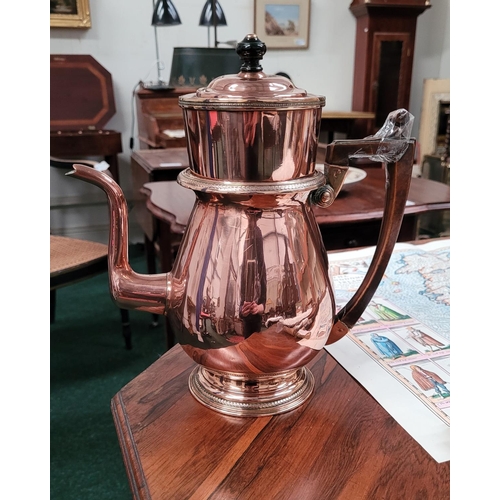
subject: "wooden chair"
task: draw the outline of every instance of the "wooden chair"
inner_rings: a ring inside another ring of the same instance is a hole
[[[56,300],[56,290],[62,287],[70,285],[108,271],[108,246],[101,243],[64,236],[58,236],[50,234],[50,319],[52,324],[55,320]],[[125,309],[120,309],[122,329],[126,349],[132,349],[129,311]],[[50,158],[51,167],[60,168],[70,171],[74,162],[94,167],[98,162],[77,160],[65,160]]]

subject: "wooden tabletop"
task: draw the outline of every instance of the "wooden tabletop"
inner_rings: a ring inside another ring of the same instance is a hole
[[[182,187],[175,181],[161,181],[146,183],[140,191],[147,195],[147,200],[146,204],[150,212],[158,219],[169,224],[174,231],[182,233],[187,225],[196,197],[193,190]]]
[[[375,113],[371,112],[357,111],[323,111],[320,119],[327,119],[325,120],[331,119],[335,120],[336,119],[348,119],[352,120],[363,119],[375,119]]]
[[[165,149],[157,149],[137,150],[133,151],[131,158],[133,159],[148,173],[154,170],[163,169],[183,169],[189,167],[189,161],[186,147],[172,147]]]
[[[315,389],[311,398],[296,410],[272,417],[242,418],[225,416],[203,406],[194,399],[188,389],[188,376],[196,364],[177,345],[113,396],[111,408],[132,492],[135,499],[192,499],[253,500],[260,499],[334,500],[417,499],[446,500],[450,495],[450,462],[437,463],[325,350],[321,350],[316,358],[308,365],[315,378]]]
[[[313,207],[313,211],[319,225],[331,225],[368,220],[374,220],[381,219],[383,214],[385,191],[385,172],[383,168],[373,167],[365,169],[367,177],[358,182],[344,186],[334,203],[328,208]],[[195,197],[193,192],[173,182],[160,182],[148,183],[143,186],[150,198],[150,208],[158,218],[167,220],[170,224],[173,216],[179,224],[185,224],[188,220]],[[445,210],[450,208],[450,187],[442,183],[422,178],[412,178],[407,207],[404,214],[414,214],[423,213],[435,210]]]
[[[313,206],[313,211],[319,225],[329,225],[366,220],[382,219],[385,196],[385,169],[378,167],[369,167],[363,170],[368,174],[365,179],[355,183],[345,185],[332,205],[326,209]],[[405,214],[414,214],[427,212],[435,210],[444,210],[450,208],[450,187],[443,183],[423,178],[412,178]]]

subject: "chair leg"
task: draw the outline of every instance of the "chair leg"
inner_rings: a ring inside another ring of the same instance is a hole
[[[50,324],[54,323],[55,319],[56,298],[56,290],[54,289],[55,290],[50,290]]]
[[[129,316],[129,311],[126,309],[120,309],[122,324],[122,330],[123,336],[125,340],[125,348],[128,350],[132,349],[131,334],[131,330]]]
[[[165,318],[165,331],[166,349],[167,351],[173,347],[176,343],[176,340],[175,335],[169,324],[168,319],[169,318]]]
[[[159,324],[159,316],[156,314],[152,314],[152,322],[151,320],[150,328],[156,328]]]

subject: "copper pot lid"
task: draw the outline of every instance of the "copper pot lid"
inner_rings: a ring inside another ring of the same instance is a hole
[[[325,97],[307,93],[307,91],[296,87],[288,78],[276,75],[268,75],[263,72],[260,62],[266,52],[266,45],[254,34],[248,34],[237,46],[236,51],[242,61],[239,74],[221,76],[213,80],[208,86],[199,89],[194,93],[179,97],[179,105],[184,108],[209,109],[235,109],[239,110],[274,109],[283,109],[318,108],[325,105]]]

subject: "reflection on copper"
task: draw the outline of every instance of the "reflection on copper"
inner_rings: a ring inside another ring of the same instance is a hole
[[[221,196],[207,204],[197,202],[172,271],[172,277],[185,281],[185,295],[177,307],[170,308],[168,316],[179,332],[179,341],[198,362],[212,368],[247,373],[256,373],[289,369],[291,360],[303,362],[324,346],[333,322],[334,300],[325,264],[326,255],[318,230],[310,230],[315,223],[305,199],[301,201],[294,195],[282,195],[276,208],[277,197],[268,194],[268,208],[251,208]],[[189,259],[193,245],[204,249],[203,255]],[[258,364],[248,355],[249,350],[257,352]],[[270,357],[265,353],[274,344]]]
[[[315,161],[321,114],[321,108],[306,109],[251,111],[240,111],[183,109],[191,170],[202,177],[230,180],[263,181],[279,181],[297,178],[313,174],[315,167]],[[235,140],[236,136],[242,140]]]

